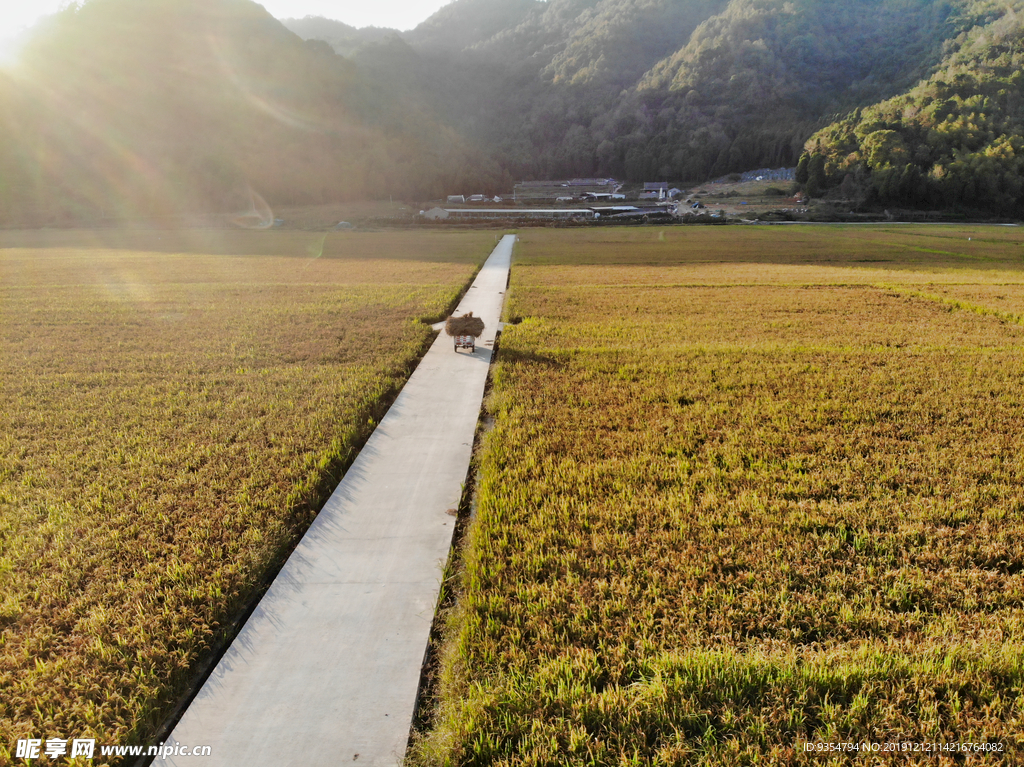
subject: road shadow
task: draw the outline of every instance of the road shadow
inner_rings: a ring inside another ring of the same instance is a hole
[[[529,364],[558,369],[563,368],[564,362],[553,356],[533,351],[527,351],[502,347],[498,356],[498,360],[502,363],[511,365],[520,364]]]

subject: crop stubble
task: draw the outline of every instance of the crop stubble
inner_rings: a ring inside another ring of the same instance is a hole
[[[17,738],[96,737],[101,744],[146,743],[220,630],[254,594],[301,534],[379,412],[381,401],[399,386],[432,333],[419,319],[440,319],[487,252],[491,235],[395,234],[294,235],[271,233],[57,233],[5,233],[0,252],[0,684],[0,764],[12,759]]]
[[[823,761],[862,762],[865,755],[827,756],[802,751],[805,741],[1003,742],[1005,763],[1021,762],[1024,641],[1024,460],[1018,443],[1024,416],[1023,326],[990,312],[992,296],[1019,295],[1024,280],[1019,234],[1008,229],[884,228],[669,230],[663,240],[647,229],[569,237],[557,231],[521,235],[508,311],[523,322],[505,329],[490,405],[496,420],[482,453],[478,511],[467,535],[458,601],[449,616],[434,727],[415,747],[418,763],[507,764],[817,764]],[[875,755],[887,763],[954,763],[948,753]]]

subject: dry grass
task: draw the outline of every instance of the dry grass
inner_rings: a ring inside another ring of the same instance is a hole
[[[1024,285],[1010,283],[994,285],[930,285],[926,288],[944,302],[990,311],[1011,321],[1024,322]]]
[[[381,402],[399,387],[432,333],[418,318],[442,318],[490,247],[491,235],[337,235],[337,239],[274,233],[33,233],[0,234],[0,437],[0,763],[10,762],[17,738],[94,737],[106,744],[145,743],[189,682],[196,666],[237,611],[251,599],[303,531],[381,411]]]
[[[992,316],[892,287],[833,284],[835,267],[857,273],[868,244],[880,250],[888,229],[713,230],[664,244],[645,229],[570,242],[558,232],[526,232],[514,271],[511,309],[525,320],[505,330],[490,406],[497,420],[482,457],[478,512],[468,533],[458,604],[450,614],[435,727],[415,747],[419,764],[677,764],[960,763],[951,754],[825,755],[803,752],[806,741],[1003,742],[1002,763],[1021,764],[1024,667],[1024,463],[1018,443],[1024,416],[1024,378],[1020,366],[1024,327]],[[1017,240],[967,245],[964,256],[937,255],[947,266],[934,268],[906,246],[956,234],[922,227],[901,235],[908,262],[893,260],[887,281],[927,273],[933,282],[986,283],[994,269],[1024,284]],[[615,284],[635,264],[663,263],[681,285],[691,269],[713,278],[713,254],[726,276],[739,261],[749,281],[754,243],[784,244],[775,232],[793,231],[794,255],[767,254],[766,286],[675,287]],[[773,280],[788,259],[804,259],[800,288]],[[812,238],[834,257],[816,259]]]
[[[485,327],[482,319],[473,316],[471,311],[470,313],[459,317],[452,316],[447,319],[445,323],[445,331],[450,336],[472,336],[477,337],[483,334]]]

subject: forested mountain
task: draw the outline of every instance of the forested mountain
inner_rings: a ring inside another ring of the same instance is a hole
[[[1024,212],[1024,19],[1020,0],[1009,5],[977,7],[969,30],[955,40],[951,52],[933,75],[904,94],[855,112],[813,136],[800,162],[799,176],[815,196],[832,187],[837,195],[859,205],[872,204],[986,210],[1018,215]]]
[[[29,40],[18,65],[0,76],[0,220],[28,224],[243,208],[260,194],[276,203],[306,203],[387,195],[441,194],[444,170],[456,157],[471,156],[482,170],[496,165],[473,153],[457,133],[411,105],[380,97],[355,66],[319,41],[303,41],[249,0],[92,0],[51,17]]]
[[[416,55],[420,84],[453,127],[484,149],[516,177],[607,174],[631,179],[696,179],[757,166],[795,164],[807,137],[830,117],[902,92],[930,73],[941,59],[944,43],[960,31],[963,15],[954,3],[932,0],[491,0],[457,0],[415,30],[401,35]],[[352,58],[358,67],[372,54],[372,45],[364,45]],[[289,21],[291,28],[305,37],[310,32]],[[366,67],[372,80],[376,64]]]
[[[809,127],[824,117],[901,91],[926,74],[939,60],[943,41],[952,31],[948,5],[927,0],[793,1],[732,0],[724,12],[703,22],[684,47],[652,68],[619,110],[626,118],[644,108],[652,117],[641,142],[631,150],[638,159],[624,166],[628,172],[639,163],[645,176],[694,178],[764,165],[789,165],[796,159]]]
[[[458,0],[444,7],[416,28],[405,35],[410,44],[421,50],[455,52],[464,51],[487,41],[506,30],[515,28],[543,4],[537,0],[505,0],[498,2],[491,0]]]
[[[815,193],[848,194],[856,203],[954,205],[969,200],[1005,211],[1018,206],[1016,154],[1022,141],[1019,0],[465,0],[456,0],[414,30],[360,29],[316,17],[279,23],[251,0],[87,0],[53,17],[30,38],[19,66],[0,77],[0,220],[31,222],[238,206],[251,189],[278,205],[377,196],[433,198],[450,191],[506,192],[515,179],[604,175],[630,180],[692,181],[756,167],[796,164],[812,135],[801,171]]]

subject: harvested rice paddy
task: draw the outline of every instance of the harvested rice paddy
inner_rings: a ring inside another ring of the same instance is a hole
[[[150,744],[159,724],[191,683],[201,662],[242,608],[256,596],[311,520],[433,334],[425,321],[442,319],[494,244],[490,233],[358,233],[196,232],[10,232],[0,234],[0,761],[13,763],[18,738],[96,738],[99,745]]]
[[[1024,235],[1010,228],[892,226],[695,228],[525,232],[517,249],[504,333],[488,407],[495,425],[482,441],[476,508],[455,574],[430,724],[413,749],[414,763],[493,765],[606,764],[742,765],[1023,763],[1024,738],[1024,387],[1024,328],[1019,321],[1024,284]]]

